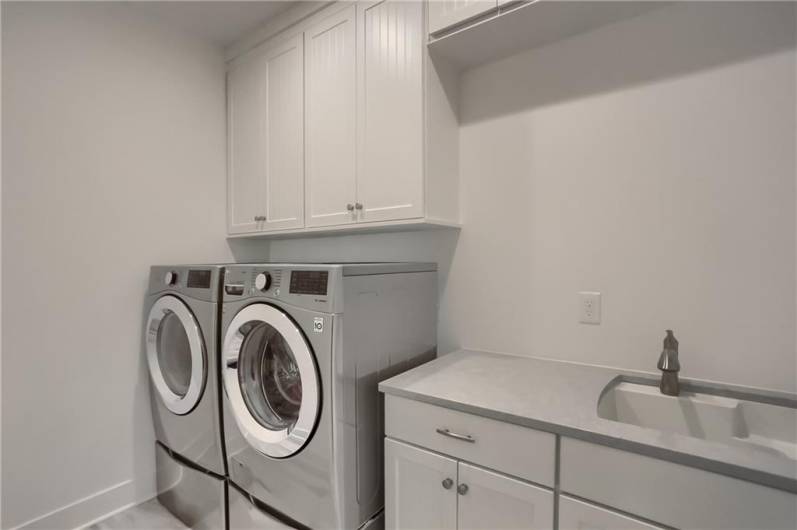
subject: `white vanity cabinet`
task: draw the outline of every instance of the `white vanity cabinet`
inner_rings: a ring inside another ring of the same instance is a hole
[[[553,528],[555,467],[556,444],[554,435],[395,396],[387,396],[385,403],[386,430],[385,451],[385,498],[386,528],[391,529],[518,529],[544,530]]]
[[[387,529],[426,529],[455,530],[457,521],[457,460],[390,439],[385,440],[385,496],[387,507],[385,525]]]
[[[457,76],[448,66],[436,67],[426,49],[426,3],[396,0],[336,2],[308,16],[270,40],[228,63],[228,233],[233,236],[263,235],[282,236],[346,230],[385,230],[402,226],[419,227],[459,226]]]
[[[472,414],[387,393],[385,397],[385,511],[388,530],[429,529],[553,529],[557,504],[558,530],[651,530],[669,528],[730,528],[768,530],[797,529],[797,494],[693,467]]]
[[[387,530],[410,529],[460,530],[511,529],[547,530],[553,528],[553,492],[517,479],[388,438],[385,442],[385,469],[386,526]]]

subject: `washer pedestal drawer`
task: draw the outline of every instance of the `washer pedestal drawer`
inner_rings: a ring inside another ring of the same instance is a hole
[[[243,494],[234,486],[229,486],[229,530],[289,530],[293,528],[287,525],[261,510],[256,506]]]
[[[226,512],[225,491],[227,486],[224,480],[213,475],[185,465],[171,456],[161,444],[156,443],[156,478],[159,502],[186,525],[194,530],[218,530],[226,527]]]

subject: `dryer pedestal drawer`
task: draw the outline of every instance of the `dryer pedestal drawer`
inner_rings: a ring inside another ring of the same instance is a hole
[[[554,487],[556,451],[555,435],[527,428],[392,395],[385,395],[386,436],[406,441],[423,447],[543,485]]]

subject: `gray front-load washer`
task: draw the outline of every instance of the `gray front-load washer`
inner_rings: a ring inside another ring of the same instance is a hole
[[[226,268],[222,309],[222,364],[224,432],[228,458],[229,477],[237,490],[230,505],[230,530],[267,528],[276,521],[316,529],[378,528],[383,502],[383,425],[381,397],[377,390],[378,381],[432,358],[436,352],[437,287],[436,264],[415,263],[370,263],[366,264],[271,264],[230,266]]]
[[[155,266],[151,268],[148,293],[145,306],[144,344],[151,385],[151,405],[155,430],[158,497],[161,503],[191,528],[223,529],[226,525],[226,466],[221,425],[218,343],[220,320],[220,289],[224,267],[212,265],[190,266]]]

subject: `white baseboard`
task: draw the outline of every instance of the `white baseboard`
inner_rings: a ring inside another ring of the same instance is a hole
[[[97,492],[15,527],[10,530],[58,530],[79,529],[99,521],[108,516],[156,496],[154,476],[152,480],[142,481],[127,480]]]

